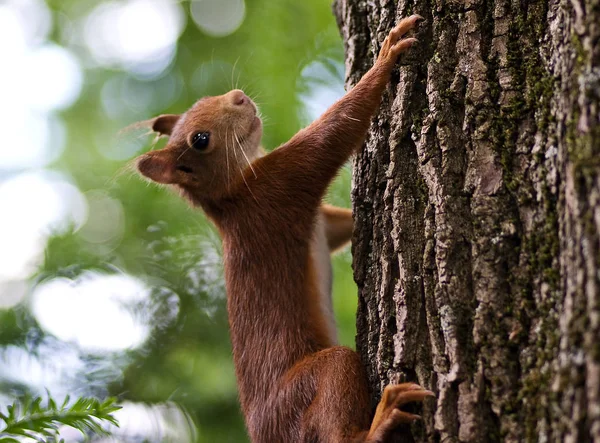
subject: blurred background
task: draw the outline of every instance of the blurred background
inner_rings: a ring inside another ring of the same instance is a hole
[[[110,441],[247,442],[238,403],[227,326],[219,237],[200,212],[192,209],[170,191],[144,182],[132,172],[131,163],[137,154],[164,145],[149,134],[119,131],[131,123],[163,113],[181,113],[202,96],[220,94],[239,86],[257,102],[265,121],[263,144],[269,151],[287,140],[343,94],[343,50],[329,0],[112,0],[0,0],[0,127],[2,131],[0,161],[0,409],[26,393],[45,396],[46,389],[59,401],[66,395],[117,396],[123,408],[116,415],[121,424]],[[354,347],[356,294],[350,268],[348,249],[334,258],[334,299],[342,343]],[[349,207],[350,172],[345,168],[327,196],[329,203]],[[84,440],[79,432],[67,429],[63,433],[67,442]]]

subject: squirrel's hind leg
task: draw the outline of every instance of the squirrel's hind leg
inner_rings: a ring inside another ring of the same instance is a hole
[[[433,393],[413,383],[406,383],[395,385],[388,385],[377,408],[375,416],[371,422],[371,406],[366,373],[357,353],[349,348],[337,346],[317,352],[300,363],[297,369],[313,378],[315,388],[315,395],[302,420],[302,441],[317,441],[321,443],[343,443],[358,442],[381,443],[386,442],[390,434],[399,424],[413,422],[419,416],[402,411],[400,407],[409,402],[422,401]]]
[[[298,364],[302,372],[312,378],[315,394],[309,406],[305,411],[302,418],[302,442],[336,443],[360,441],[364,441],[371,419],[371,405],[367,381],[367,376],[358,354],[348,347],[336,346],[324,349],[308,357]]]
[[[353,225],[352,212],[350,209],[342,208],[326,204],[322,204],[320,210],[325,222],[325,232],[329,248],[331,252],[334,252],[347,244],[350,240],[352,235]]]

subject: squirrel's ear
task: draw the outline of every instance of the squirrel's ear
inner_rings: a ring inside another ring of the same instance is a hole
[[[136,166],[140,174],[149,179],[155,182],[163,184],[170,184],[174,183],[174,170],[172,163],[169,159],[167,150],[156,150],[142,155],[136,159]]]
[[[152,131],[159,133],[161,135],[165,135],[170,136],[172,132],[175,125],[179,119],[181,115],[169,114],[165,114],[157,117],[151,120],[150,119]]]

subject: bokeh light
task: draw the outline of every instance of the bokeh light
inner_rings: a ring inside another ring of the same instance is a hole
[[[21,174],[0,183],[0,205],[3,209],[3,215],[0,220],[0,280],[15,280],[25,278],[35,270],[41,258],[48,236],[72,227],[78,229],[87,218],[87,202],[76,186],[72,184],[59,174],[46,172],[33,172]]]
[[[223,37],[231,34],[237,30],[245,19],[245,4],[244,0],[192,0],[191,5],[191,15],[198,28],[208,35],[216,37]]]
[[[30,52],[24,61],[24,65],[20,70],[29,76],[19,81],[27,85],[27,91],[25,99],[34,110],[47,112],[69,108],[79,96],[82,87],[83,75],[79,63],[72,53],[62,47],[52,44],[46,44]]]
[[[64,142],[64,128],[58,119],[49,113],[70,106],[80,96],[83,80],[83,74],[77,58],[68,50],[57,45],[42,42],[51,27],[51,19],[46,5],[42,1],[27,0],[19,1],[13,0],[0,5],[0,50],[8,63],[4,63],[0,72],[0,120],[3,128],[0,152],[0,170],[46,165],[61,153]]]
[[[87,192],[86,197],[88,204],[88,210],[90,215],[87,219],[86,223],[82,226],[80,234],[87,242],[98,245],[103,244],[107,246],[115,246],[120,239],[124,232],[125,216],[124,210],[120,201],[111,197],[106,192],[99,190]]]
[[[15,346],[10,346],[0,349],[0,382],[29,386],[34,392],[41,394],[47,389],[51,389],[55,396],[64,396],[68,394],[68,390],[77,373],[85,369],[85,363],[76,349],[66,346],[56,346],[56,344],[47,342],[38,347],[38,352],[34,354],[21,347]]]
[[[66,278],[57,278],[41,284],[35,288],[32,298],[32,311],[43,328],[63,341],[75,343],[87,351],[114,351],[127,349],[138,346],[145,341],[149,333],[149,325],[143,315],[147,315],[133,308],[146,300],[150,291],[143,282],[125,274],[106,275],[90,271],[82,275],[74,281]]]
[[[179,2],[171,0],[131,0],[123,2],[103,2],[90,13],[84,24],[84,40],[96,62],[105,66],[117,66],[142,76],[153,77],[163,72],[172,61],[175,54],[177,40],[185,25],[185,16]]]
[[[43,0],[4,0],[0,6],[0,44],[3,49],[3,57],[10,56],[21,53],[25,47],[32,47],[45,41],[52,26],[52,19],[50,11]]]
[[[196,428],[189,414],[179,405],[169,402],[153,405],[147,405],[130,402],[124,402],[121,410],[115,414],[120,424],[120,428],[112,428],[114,435],[119,436],[125,441],[146,441],[187,443],[196,441]]]
[[[345,94],[344,83],[344,64],[329,59],[312,61],[303,68],[299,81],[300,98],[304,106],[303,112],[300,117],[307,124],[315,120],[327,110],[331,105]]]

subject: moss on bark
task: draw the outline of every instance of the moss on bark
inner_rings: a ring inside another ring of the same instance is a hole
[[[335,10],[346,47],[347,83],[351,87],[370,66],[381,41],[396,20],[413,12],[426,18],[417,35],[421,43],[402,60],[371,129],[367,144],[355,161],[353,198],[355,218],[354,269],[359,289],[358,348],[367,363],[375,397],[387,383],[411,378],[438,392],[437,401],[423,405],[423,423],[412,430],[417,441],[600,441],[600,116],[600,48],[600,9],[593,0],[564,2],[535,0],[446,2],[438,0],[408,2],[337,0]]]

